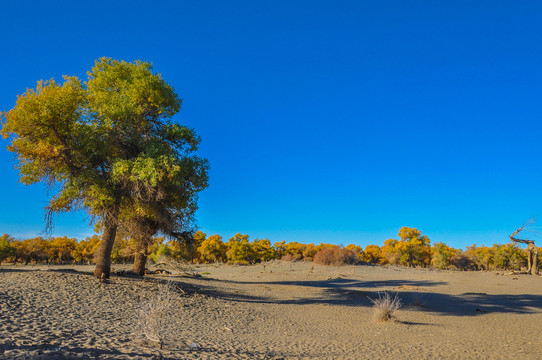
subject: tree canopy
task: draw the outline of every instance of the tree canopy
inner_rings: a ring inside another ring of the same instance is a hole
[[[208,161],[195,155],[201,140],[193,129],[178,124],[171,119],[181,108],[181,100],[170,85],[165,82],[160,75],[152,72],[152,66],[146,62],[137,61],[132,63],[103,58],[96,61],[85,83],[75,77],[65,76],[62,85],[52,80],[38,82],[36,89],[29,89],[18,97],[15,107],[2,115],[2,135],[13,140],[7,149],[16,153],[22,183],[29,184],[45,181],[54,191],[47,207],[48,220],[54,213],[83,208],[99,221],[103,229],[102,240],[97,251],[96,276],[109,276],[111,253],[119,222],[135,222],[140,230],[143,226],[153,234],[160,229],[173,234],[184,226],[197,208],[197,193],[207,186]]]

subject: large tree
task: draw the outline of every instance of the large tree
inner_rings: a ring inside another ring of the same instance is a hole
[[[52,80],[39,82],[36,89],[30,89],[18,98],[15,107],[2,115],[4,137],[13,137],[8,149],[16,153],[22,183],[29,184],[44,181],[54,189],[54,194],[47,207],[48,220],[55,213],[85,208],[103,227],[102,239],[97,251],[95,277],[110,277],[111,253],[121,215],[128,214],[153,220],[152,207],[170,209],[180,203],[168,200],[166,204],[159,203],[179,192],[189,197],[188,203],[195,204],[196,193],[207,186],[207,161],[194,156],[199,139],[192,129],[173,122],[172,118],[180,109],[181,101],[171,86],[164,81],[159,74],[153,73],[149,63],[139,61],[132,63],[103,58],[95,62],[85,83],[74,77],[65,77],[62,85]]]
[[[121,233],[135,239],[136,247],[134,266],[134,272],[144,275],[148,247],[152,242],[152,238],[158,231],[178,241],[188,241],[192,238],[191,233],[193,215],[197,208],[197,193],[207,186],[207,161],[191,154],[196,150],[200,140],[191,133],[183,131],[176,135],[176,144],[161,140],[149,139],[146,143],[145,150],[138,157],[120,162],[114,171],[114,177],[126,187],[130,189],[130,203],[121,214]],[[184,138],[184,142],[177,141]]]

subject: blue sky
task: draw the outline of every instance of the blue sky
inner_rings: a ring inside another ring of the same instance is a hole
[[[442,241],[457,247],[478,244],[504,243],[515,228],[542,211],[542,175],[540,143],[542,136],[542,44],[541,1],[204,1],[180,1],[10,2],[2,5],[0,76],[0,110],[12,109],[17,96],[41,79],[60,78],[64,73],[84,78],[96,59],[104,56],[131,61],[138,59],[150,61],[185,101],[176,121],[194,127],[203,140],[199,153],[211,161],[210,187],[201,194],[197,216],[199,227],[208,234],[218,233],[226,239],[239,232],[273,241],[328,242],[340,244],[379,245],[387,238],[395,237],[401,226],[417,227],[434,242]],[[42,185],[24,186],[19,183],[12,155],[5,150],[6,140],[0,142],[1,178],[0,232],[22,237],[37,236],[43,229],[43,209],[49,196]],[[84,213],[57,217],[55,234],[82,237],[93,233]]]

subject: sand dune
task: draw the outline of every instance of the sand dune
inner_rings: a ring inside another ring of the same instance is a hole
[[[194,269],[202,277],[172,276],[149,276],[144,279],[118,276],[113,276],[109,284],[102,284],[89,275],[93,267],[77,266],[3,266],[0,270],[0,358],[5,359],[289,359],[373,359],[387,358],[408,359],[542,359],[542,277],[523,275],[505,275],[493,272],[461,272],[363,266],[332,267],[277,261],[265,265],[245,266],[201,266]],[[169,329],[162,351],[153,343],[141,341],[135,333],[136,315],[141,303],[153,297],[160,280],[172,280],[179,289],[168,317]],[[398,323],[377,323],[373,321],[371,302],[382,291],[397,292],[404,305],[397,313]]]

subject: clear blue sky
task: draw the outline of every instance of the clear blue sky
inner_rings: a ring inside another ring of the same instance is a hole
[[[542,168],[541,164],[542,116],[542,2],[538,1],[208,1],[53,1],[6,2],[1,6],[0,110],[12,109],[17,96],[41,79],[61,79],[62,73],[84,78],[96,59],[104,56],[131,61],[138,59],[150,61],[185,101],[176,121],[194,127],[203,140],[199,153],[211,161],[210,187],[201,194],[197,217],[200,228],[208,234],[218,233],[226,239],[239,232],[273,241],[328,242],[340,244],[381,244],[386,238],[395,237],[401,226],[417,227],[433,241],[457,246],[503,243],[518,225],[542,211]],[[43,185],[25,186],[19,183],[12,155],[5,150],[8,141],[0,140],[1,187],[0,232],[22,237],[35,236],[43,230],[43,213],[48,197]],[[80,237],[93,233],[84,214],[61,216],[56,221],[56,234]]]

